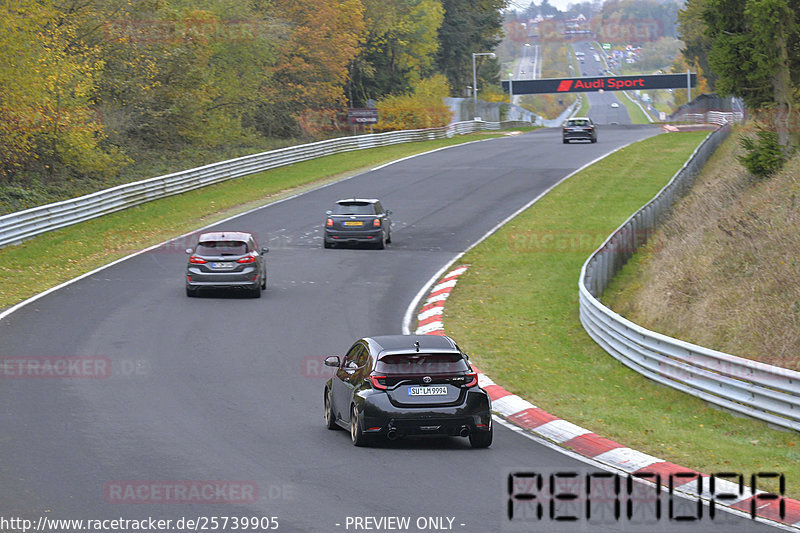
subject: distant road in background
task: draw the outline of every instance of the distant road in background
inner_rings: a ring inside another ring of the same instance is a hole
[[[522,46],[522,57],[514,70],[512,81],[512,87],[514,81],[534,79],[540,78],[541,68],[541,49],[540,45]],[[519,96],[514,96],[511,103],[515,105],[519,105]]]
[[[626,108],[619,99],[616,92],[588,92],[583,94],[587,96],[590,108],[587,114],[596,124],[633,124]],[[605,75],[605,61],[595,61],[595,56],[604,53],[595,49],[587,41],[573,45],[576,52],[581,50],[585,55],[584,61],[580,64],[580,71],[576,76],[587,76],[592,77]],[[612,107],[612,103],[617,103],[618,107]]]

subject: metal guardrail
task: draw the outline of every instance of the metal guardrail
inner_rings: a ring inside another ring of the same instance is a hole
[[[669,337],[646,329],[624,318],[602,304],[599,299],[613,277],[638,248],[645,243],[677,199],[690,188],[703,165],[720,144],[730,133],[730,126],[724,126],[709,135],[664,188],[649,202],[626,221],[591,255],[582,268],[579,281],[580,319],[587,333],[611,355],[630,368],[655,381],[693,395],[723,408],[782,427],[800,431],[800,372],[765,364],[720,352]]]
[[[697,123],[714,124],[722,126],[728,124],[742,122],[744,118],[744,114],[740,112],[709,111],[705,113],[686,113],[679,115],[672,119],[673,122],[684,122]]]
[[[411,130],[347,137],[290,147],[242,157],[114,187],[76,198],[33,208],[0,216],[0,247],[21,242],[40,234],[158,199],[270,169],[334,154],[401,143],[440,139],[486,130],[495,130],[532,125],[527,122],[512,121],[496,123],[477,121],[453,123],[447,127],[418,130]]]

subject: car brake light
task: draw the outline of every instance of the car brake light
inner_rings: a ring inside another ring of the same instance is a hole
[[[380,375],[373,375],[369,377],[374,388],[382,390],[387,390],[386,380],[386,376]]]
[[[466,375],[467,383],[464,385],[468,388],[477,385],[478,381],[478,374],[475,372],[468,372]]]
[[[254,254],[250,254],[237,260],[237,263],[252,263],[256,262],[256,258]]]
[[[333,225],[333,220],[330,218],[329,217],[326,221],[326,226],[328,227],[332,227]]]
[[[373,226],[376,227],[380,227],[381,223],[381,221],[379,218],[375,218],[373,222]]]
[[[197,256],[193,255],[189,257],[189,262],[193,264],[205,264],[208,262],[207,261]]]

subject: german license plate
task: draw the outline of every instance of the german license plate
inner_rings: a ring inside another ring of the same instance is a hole
[[[212,268],[222,270],[232,269],[235,268],[235,263],[229,262],[212,262],[211,265]]]
[[[447,395],[447,387],[443,386],[431,386],[427,387],[409,387],[408,392],[409,396],[434,396]]]
[[[346,226],[362,226],[364,222],[360,221],[345,221],[344,224]]]

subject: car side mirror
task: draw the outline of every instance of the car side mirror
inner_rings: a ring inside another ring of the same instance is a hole
[[[329,356],[325,358],[324,363],[325,366],[335,367],[339,367],[340,365],[340,358],[337,356]]]
[[[262,247],[261,249],[261,253],[264,254],[268,253],[269,252],[269,248],[267,247]]]
[[[386,214],[389,215],[393,214],[392,213],[392,211],[390,210],[386,210]]]
[[[191,254],[193,253],[193,249],[192,248],[188,248],[185,250],[186,254]]]
[[[326,215],[330,215],[332,214],[332,210],[327,210],[326,213]]]

